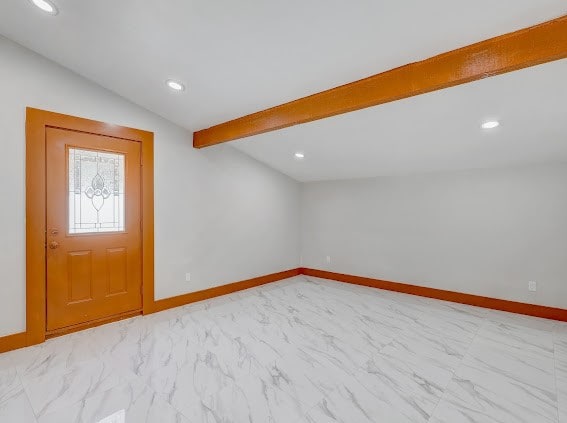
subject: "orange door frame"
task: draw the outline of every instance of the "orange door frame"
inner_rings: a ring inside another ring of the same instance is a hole
[[[154,136],[152,132],[144,131],[27,107],[26,122],[26,332],[26,345],[33,345],[43,342],[46,338],[46,202],[47,195],[46,176],[46,128],[56,128],[140,142],[142,156],[141,199],[142,237],[142,282],[143,314],[151,313],[154,309],[154,207],[153,142]]]

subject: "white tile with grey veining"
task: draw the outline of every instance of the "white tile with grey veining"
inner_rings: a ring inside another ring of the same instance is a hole
[[[399,380],[391,378],[397,370],[393,367],[388,369],[382,368],[383,374],[371,373],[364,375],[360,373],[355,376],[343,376],[327,387],[324,397],[313,407],[309,411],[302,421],[311,423],[330,422],[342,422],[346,423],[355,422],[385,422],[402,423],[427,422],[430,410],[436,401],[430,403],[421,396],[415,396],[406,384],[407,379]]]
[[[402,332],[406,326],[410,323],[409,319],[404,320],[395,309],[393,301],[381,298],[349,293],[335,288],[324,291],[320,286],[316,285],[310,292],[304,293],[307,289],[300,289],[296,297],[298,301],[294,303],[294,308],[302,312],[311,312],[319,315],[319,319],[325,323],[323,327],[336,327],[344,334],[352,333],[353,337],[350,342],[357,343],[371,354],[372,350],[381,348]]]
[[[554,346],[555,370],[557,386],[558,403],[559,419],[559,423],[567,423],[567,322],[556,322],[554,329]]]
[[[346,383],[335,391],[323,398],[313,407],[309,411],[300,422],[303,423],[348,423],[352,422],[363,423],[372,423],[382,421],[386,421],[396,423],[404,423],[413,421],[394,410],[388,413],[383,412],[389,405],[379,397],[376,397],[370,392],[356,384],[350,386]]]
[[[428,328],[424,328],[413,324],[380,351],[385,354],[390,354],[394,351],[398,354],[405,354],[409,358],[417,357],[426,358],[440,367],[444,368],[449,371],[453,371],[461,362],[472,341],[463,336],[463,339],[454,339],[457,337],[449,337],[445,333]]]
[[[21,382],[18,374],[15,368],[11,368],[3,367],[0,371],[0,422],[36,423],[36,419]],[[0,360],[5,363],[7,360]]]
[[[21,388],[21,382],[18,374],[15,368],[12,367],[0,369],[0,403],[4,402],[13,395],[13,393]]]
[[[274,298],[265,298],[266,304],[269,304],[270,312],[260,307],[250,307],[245,315],[239,315],[239,322],[247,322],[248,336],[255,337],[257,333],[262,333],[263,340],[272,344],[309,348],[333,355],[345,365],[358,366],[366,360],[371,351],[369,342],[361,336],[356,335],[349,325],[339,319],[332,319],[300,301],[295,303],[281,302]],[[390,340],[378,341],[377,334],[374,340],[379,348]]]
[[[567,423],[567,360],[560,360],[556,359],[556,366],[557,388],[558,400],[559,423]]]
[[[368,362],[366,368],[355,376],[358,381],[375,395],[379,397],[386,402],[387,406],[382,412],[386,414],[391,410],[396,410],[411,422],[427,421],[433,412],[453,374],[450,370],[424,357],[417,356],[402,350],[396,351],[392,350],[387,354],[378,355]]]
[[[550,392],[554,390],[555,383],[554,364],[553,358],[546,355],[537,354],[527,348],[523,350],[505,343],[499,343],[479,337],[471,346],[465,359],[462,364],[477,367],[489,372],[494,376],[505,378],[513,379],[519,383],[527,384],[544,390]]]
[[[557,394],[553,355],[553,337],[546,320],[529,323],[529,319],[491,312],[475,338],[436,410],[432,421],[438,423],[483,422],[557,422]]]
[[[477,335],[477,340],[499,344],[504,344],[518,352],[531,353],[535,355],[553,358],[554,350],[553,332],[550,330],[537,329],[525,326],[521,326],[507,321],[504,322],[492,320],[487,320]]]
[[[480,423],[567,422],[567,324],[506,313],[315,278],[297,277],[143,317],[133,318],[48,341],[40,345],[0,355],[0,422],[96,422],[106,418],[123,418],[124,422],[235,423],[265,422],[276,423],[377,422],[400,423]]]
[[[37,377],[50,372],[55,371],[74,366],[84,361],[88,361],[96,356],[96,353],[86,331],[64,336],[48,340],[41,344],[21,349],[8,353],[13,363],[23,377]]]
[[[20,374],[24,388],[35,413],[38,418],[48,413],[63,409],[96,394],[115,387],[121,382],[121,378],[113,370],[109,365],[96,358],[87,361],[83,361],[69,366],[51,369],[38,375]]]
[[[142,335],[143,325],[144,320],[140,317],[136,317],[123,320],[100,326],[88,330],[84,332],[87,336],[95,351],[100,355],[113,350],[119,348],[123,345],[130,345],[139,342]]]
[[[532,354],[520,354],[516,348],[503,344],[499,351],[493,344],[473,345],[470,352],[459,367],[453,379],[446,389],[443,399],[435,411],[435,422],[477,422],[491,421],[504,423],[509,422],[557,422],[557,396],[552,361],[546,356],[538,358]]]
[[[150,423],[192,423],[168,403],[159,398],[157,394],[147,386],[141,383],[132,381],[133,382],[124,383],[105,391],[87,398],[81,401],[56,412],[46,414],[39,419],[39,423],[91,423],[103,421],[115,421],[127,423],[145,422]]]
[[[300,401],[273,385],[265,384],[263,378],[253,375],[235,377],[232,364],[223,357],[194,345],[187,345],[176,350],[170,360],[160,369],[145,380],[163,399],[172,405],[191,421],[200,422],[208,421],[261,422],[269,421],[280,422],[298,419],[308,409]]]
[[[287,293],[292,295],[294,300],[291,304],[284,291],[278,292],[272,292],[265,296],[270,297],[270,304],[276,311],[269,316],[279,327],[273,333],[279,332],[278,336],[291,341],[294,345],[329,352],[335,351],[343,362],[357,366],[366,361],[367,357],[377,352],[391,341],[395,335],[403,330],[404,323],[397,319],[394,313],[376,303],[376,308],[379,312],[369,309],[360,303],[351,304],[337,296],[330,295],[326,297],[316,292],[318,287],[313,288],[310,284],[303,284],[305,288],[288,286]],[[260,314],[265,321],[265,313],[261,311]]]
[[[491,380],[490,374],[480,372],[475,369],[453,379],[447,388],[444,396],[435,410],[431,421],[448,423],[475,422],[495,422],[502,423],[515,422],[519,423],[546,422],[557,422],[557,404],[555,396],[532,387],[509,380],[501,379]]]
[[[553,335],[554,335],[555,359],[560,360],[567,362],[567,322],[556,322]]]
[[[312,407],[328,394],[336,391],[349,380],[354,384],[359,385],[353,376],[358,370],[345,365],[332,354],[310,347],[290,347],[282,346],[277,357],[268,362],[265,367],[268,373],[262,372],[257,376],[265,385],[284,392],[301,403],[305,407]]]
[[[548,332],[552,332],[557,322],[552,320],[513,313],[496,310],[487,310],[487,314],[486,316],[487,320],[496,321],[506,324],[510,324],[516,326],[528,327],[528,328],[540,330]]]
[[[338,321],[336,325],[329,324],[326,320],[315,313],[307,312],[299,312],[294,315],[289,317],[279,324],[284,336],[291,344],[331,358],[338,363],[351,369],[360,367],[368,358],[371,353],[369,346],[365,346],[363,343],[354,341],[355,334],[342,326]]]
[[[2,354],[0,352],[0,372],[2,371],[6,371],[14,367],[14,363],[12,359],[12,355],[16,354],[17,350],[15,351]]]

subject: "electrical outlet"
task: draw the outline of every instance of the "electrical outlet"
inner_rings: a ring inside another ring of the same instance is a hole
[[[326,256],[326,263],[329,264],[331,263],[331,258],[330,256]]]
[[[529,281],[528,284],[528,290],[531,292],[536,292],[537,290],[537,282],[535,281]]]
[[[186,273],[185,276],[185,280],[186,282],[190,282],[191,280],[191,273]]]

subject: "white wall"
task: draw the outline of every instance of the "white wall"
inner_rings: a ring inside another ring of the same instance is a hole
[[[155,135],[155,278],[156,299],[168,297],[297,267],[299,246],[299,187],[297,183],[226,145],[203,150],[193,150],[190,133],[108,91],[0,36],[0,137],[2,149],[0,162],[0,336],[25,330],[25,107],[29,106],[152,131]],[[192,283],[185,283],[185,272],[192,272]]]
[[[155,132],[156,299],[164,298],[248,278],[297,267],[301,241],[303,266],[507,299],[567,308],[567,165],[557,165],[304,184],[304,187],[226,145],[202,150],[193,150],[188,132],[0,36],[0,138],[3,149],[0,159],[0,336],[25,330],[25,106],[29,106],[149,130]],[[527,292],[527,280],[537,280],[540,288],[535,295]],[[192,283],[184,282],[184,272],[192,272]],[[327,255],[332,257],[331,265],[324,262]]]
[[[302,195],[302,266],[308,267],[524,302],[567,308],[567,165],[556,165],[490,170],[483,170],[415,176],[387,177],[346,181],[309,183],[304,185]],[[539,283],[537,294],[529,293],[526,286],[531,279]],[[331,265],[324,262],[327,255],[331,256]]]

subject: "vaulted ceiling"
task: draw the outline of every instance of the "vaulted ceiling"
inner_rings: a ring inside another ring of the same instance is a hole
[[[567,59],[554,62],[358,111],[259,135],[232,142],[234,146],[263,162],[300,181],[309,181],[496,167],[562,161],[567,160]],[[481,123],[492,120],[500,121],[500,126],[492,130],[481,129]],[[294,154],[297,150],[305,154],[303,161],[295,159]]]
[[[43,14],[26,0],[1,0],[0,5],[0,33],[147,108],[191,130],[195,130],[355,80],[485,39],[561,16],[567,12],[566,0],[479,0],[472,2],[448,0],[409,0],[399,1],[373,0],[343,1],[311,0],[270,1],[256,0],[229,1],[181,0],[153,1],[125,0],[100,0],[92,1],[56,0],[60,13],[56,18]],[[175,97],[164,88],[164,80],[173,77],[186,82],[187,92]]]
[[[0,33],[160,115],[192,131],[197,130],[466,45],[567,14],[566,0],[479,0],[472,2],[406,0],[402,1],[362,0],[354,2],[321,0],[273,2],[259,0],[225,1],[183,0],[154,1],[122,0],[54,0],[61,12],[55,18],[40,12],[27,0],[1,0],[0,5]],[[554,91],[550,84],[566,66],[559,62],[488,80],[280,131],[233,143],[236,147],[299,180],[327,179],[522,162],[527,156],[543,159],[561,154],[553,137],[565,130],[552,107],[566,107],[558,97],[564,88],[562,80]],[[499,144],[494,135],[478,134],[478,121],[489,115],[502,116]],[[172,93],[163,85],[167,78],[182,80],[188,88],[182,93]],[[308,155],[303,163],[285,162],[295,149],[304,149]],[[547,125],[544,133],[525,129],[530,117]],[[513,100],[517,95],[521,100],[549,104],[549,110]],[[538,138],[539,144],[528,145],[529,138]],[[525,149],[514,155],[511,147]],[[346,140],[347,149],[336,144]],[[340,164],[350,160],[350,168]]]

